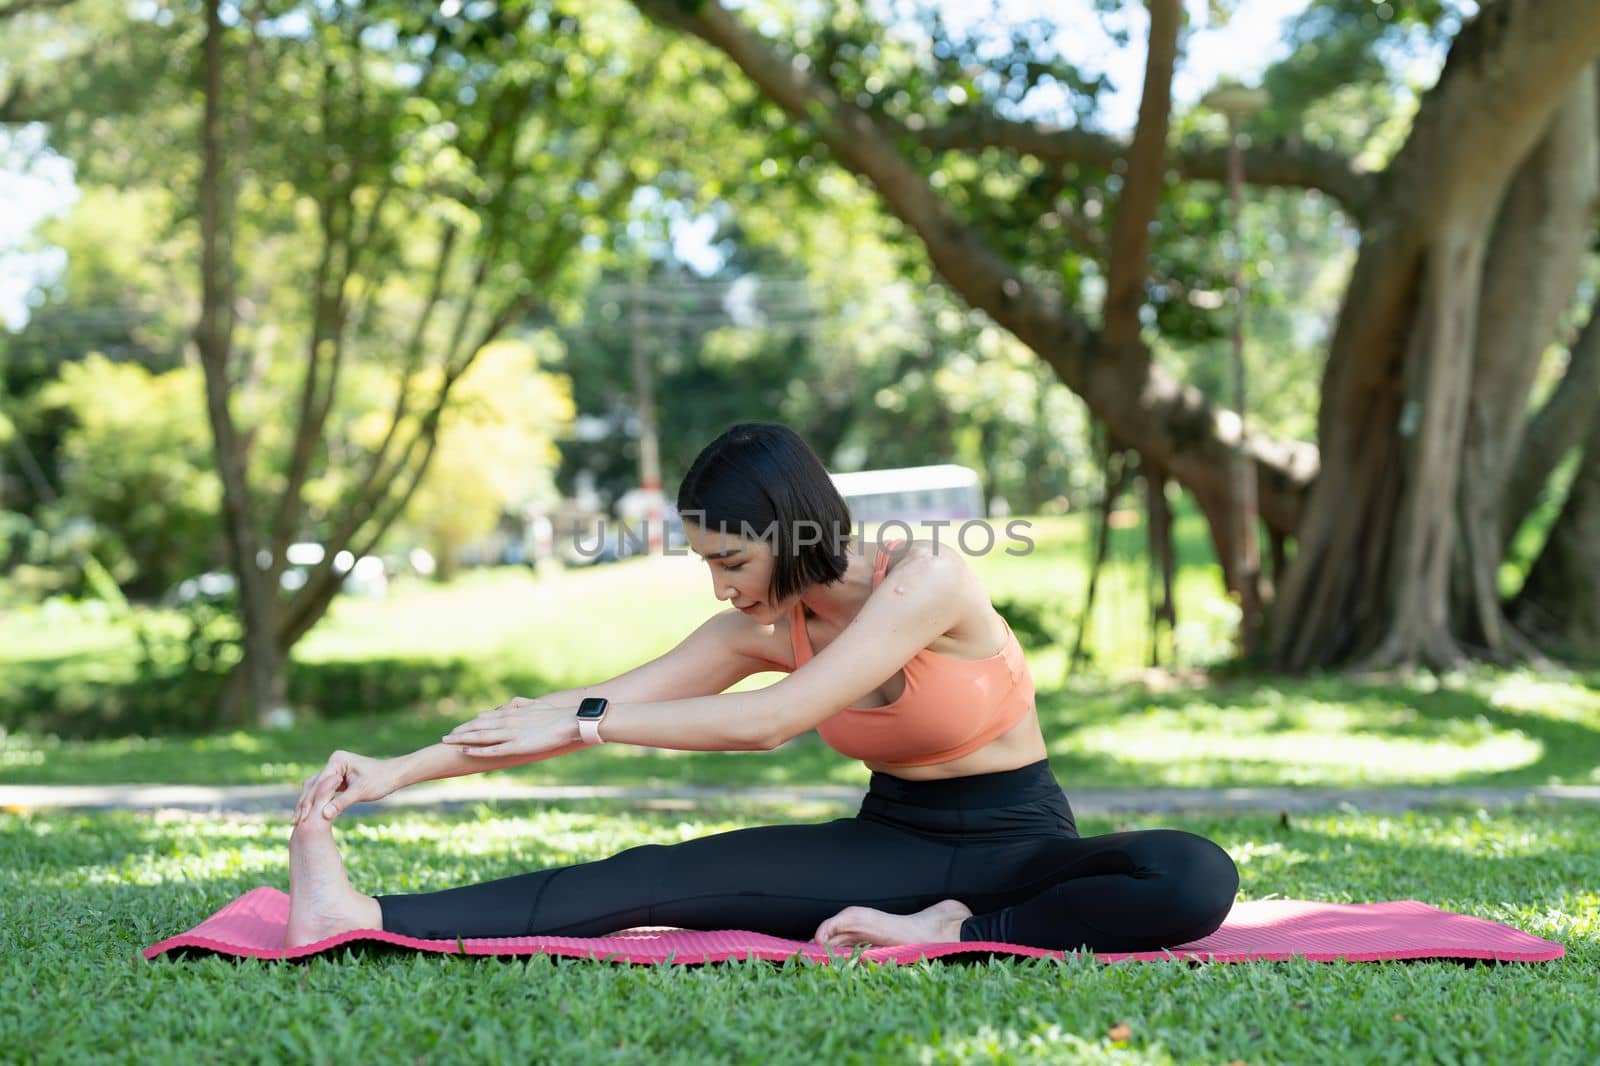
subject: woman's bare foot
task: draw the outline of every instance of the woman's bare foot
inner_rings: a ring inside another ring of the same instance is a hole
[[[333,838],[332,822],[319,816],[307,819],[295,826],[290,843],[290,910],[284,947],[293,949],[353,929],[381,929],[381,909],[376,899],[356,892],[350,885]]]
[[[957,900],[947,899],[913,914],[897,915],[870,908],[850,906],[821,924],[813,939],[829,948],[847,948],[860,944],[876,946],[898,946],[910,944],[959,942],[961,925],[973,912]]]

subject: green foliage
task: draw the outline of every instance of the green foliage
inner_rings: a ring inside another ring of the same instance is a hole
[[[243,632],[238,620],[237,596],[230,593],[222,596],[195,595],[166,612],[146,611],[135,616],[138,649],[135,672],[140,677],[180,677],[185,671],[220,679],[242,658]]]
[[[52,735],[83,740],[168,734],[205,734],[216,727],[216,710],[224,688],[225,669],[238,659],[237,623],[231,614],[213,609],[191,626],[176,631],[169,625],[159,634],[141,630],[136,657],[105,660],[74,658],[9,664],[0,677],[0,732]],[[498,705],[507,691],[506,679],[482,665],[464,660],[390,657],[350,661],[293,661],[286,676],[291,703],[329,720],[371,713],[377,707],[394,714],[442,704]]]
[[[570,424],[575,414],[567,380],[539,369],[539,353],[528,343],[501,340],[482,351],[460,383],[454,404],[442,423],[438,447],[429,469],[408,507],[406,528],[431,550],[438,563],[440,580],[453,576],[463,547],[493,531],[504,514],[520,514],[527,505],[537,502],[550,509],[560,498],[550,476],[559,455],[552,440],[559,428]],[[540,338],[547,350],[555,341],[548,333]]]
[[[0,729],[90,738],[148,734],[171,730],[193,733],[210,729],[222,688],[217,675],[178,668],[139,669],[140,664],[124,661],[99,662],[72,659],[57,662],[37,661],[11,666],[0,676]]]
[[[1254,120],[1256,130],[1276,135],[1302,131],[1301,124],[1315,113],[1316,106],[1342,97],[1349,100],[1345,92],[1351,86],[1404,88],[1407,60],[1424,44],[1441,48],[1477,6],[1457,0],[1393,0],[1375,5],[1365,0],[1315,0],[1286,25],[1289,55],[1268,70],[1262,82],[1274,105]],[[1357,151],[1362,145],[1343,142],[1338,147]]]
[[[41,414],[63,412],[71,422],[62,439],[61,498],[54,506],[65,516],[86,516],[94,525],[83,551],[104,565],[117,582],[135,594],[158,595],[179,580],[205,569],[212,552],[220,490],[210,462],[211,448],[198,369],[182,368],[155,375],[136,363],[114,363],[96,353],[81,361],[63,364],[58,377],[38,392],[34,409]]]
[[[498,705],[507,689],[502,678],[484,664],[458,658],[436,659],[394,657],[344,661],[295,661],[288,671],[289,698],[295,705],[309,708],[325,719],[368,715],[376,708],[391,713],[402,713],[420,706],[433,708],[445,702],[481,705]]]

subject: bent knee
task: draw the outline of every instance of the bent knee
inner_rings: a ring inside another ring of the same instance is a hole
[[[1236,864],[1222,847],[1206,837],[1180,830],[1154,830],[1161,835],[1159,867],[1160,875],[1170,883],[1169,905],[1174,924],[1187,930],[1204,929],[1195,936],[1203,936],[1220,926],[1231,909],[1239,887],[1239,876]]]

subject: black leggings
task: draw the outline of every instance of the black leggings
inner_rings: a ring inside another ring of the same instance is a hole
[[[1153,950],[1193,941],[1218,929],[1232,905],[1238,882],[1236,867],[1221,846],[1191,833],[1157,828],[1080,839],[1066,797],[1043,760],[1015,770],[936,781],[910,781],[875,772],[858,815],[825,823],[747,828],[675,844],[637,846],[603,860],[535,871],[434,893],[378,896],[384,930],[422,938],[497,937],[536,935],[596,936],[639,925],[748,930],[808,941],[824,920],[851,904],[908,914],[945,899],[958,899],[974,912],[961,927],[961,939],[1008,942],[1052,949]]]

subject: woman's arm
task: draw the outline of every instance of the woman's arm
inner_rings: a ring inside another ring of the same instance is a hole
[[[479,773],[546,760],[570,753],[585,746],[579,741],[546,751],[530,754],[477,757],[465,754],[458,746],[439,743],[396,758],[395,767],[399,783],[397,787],[405,787],[426,781]]]
[[[666,700],[631,700],[601,684],[590,688],[612,702],[598,730],[603,741],[677,750],[708,751],[770,750],[811,728],[879,686],[954,624],[960,613],[961,571],[950,558],[920,557],[902,562],[900,579],[880,586],[845,629],[810,661],[774,684],[754,691]],[[567,752],[578,739],[577,722],[569,710],[535,706],[491,711],[455,729],[449,739],[474,761],[514,757],[519,753]]]
[[[735,608],[711,616],[673,649],[644,664],[608,680],[539,696],[535,703],[574,711],[585,697],[604,696],[613,701],[661,701],[718,693],[752,674],[779,667],[761,657],[760,648],[751,641],[751,622]],[[437,744],[397,758],[395,767],[403,787],[425,781],[488,771],[555,758],[585,746],[575,741],[547,751],[490,756],[465,754],[457,745]],[[505,706],[525,705],[515,700]]]

